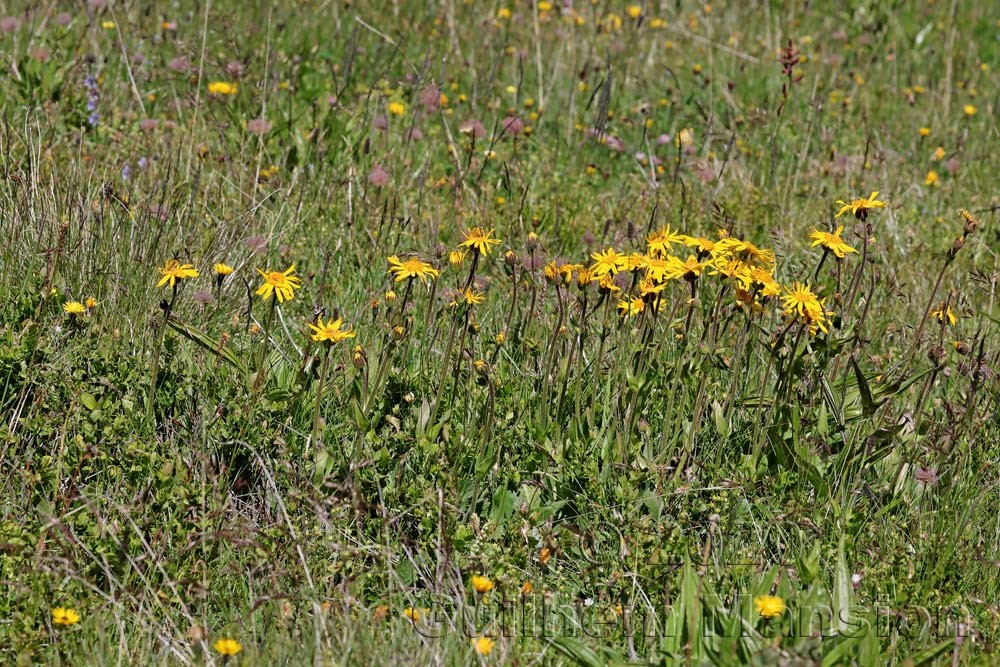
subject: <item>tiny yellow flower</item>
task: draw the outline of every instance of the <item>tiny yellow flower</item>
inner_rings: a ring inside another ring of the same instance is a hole
[[[76,301],[67,301],[63,306],[64,312],[71,316],[74,316],[82,314],[86,311],[84,304]]]
[[[98,303],[92,295],[86,298],[84,303],[87,309],[91,309],[95,308]]]
[[[769,619],[779,616],[785,612],[785,605],[782,598],[775,596],[763,595],[765,596],[757,596],[754,600],[754,604],[759,614],[763,617]]]
[[[257,269],[258,273],[263,277],[264,282],[255,293],[266,301],[271,297],[272,293],[276,295],[279,303],[291,300],[294,296],[294,290],[300,288],[302,283],[301,279],[295,276],[295,267],[293,263],[285,272],[271,271],[267,272]]]
[[[480,655],[486,656],[490,654],[495,644],[495,641],[486,636],[470,639],[476,652]]]
[[[216,263],[213,268],[215,272],[218,276],[225,276],[230,274],[234,271],[233,267],[224,263]]]
[[[520,593],[523,595],[529,595],[533,593],[534,589],[532,584],[529,580],[523,583],[520,589]]]
[[[497,17],[502,20],[508,20],[511,18],[512,14],[510,9],[505,7],[501,7],[497,12]]]
[[[938,172],[931,170],[927,172],[925,177],[924,184],[928,186],[934,186],[938,185],[939,179]]]
[[[420,619],[420,611],[412,607],[408,607],[403,610],[403,616],[408,619],[414,623],[418,622]]]
[[[79,622],[80,616],[78,612],[71,608],[59,607],[51,609],[52,618],[53,622],[58,625],[70,626]]]
[[[921,137],[928,137],[931,131],[929,127],[922,127],[919,129],[919,133]]]
[[[484,256],[488,256],[492,250],[492,246],[501,244],[503,240],[493,237],[495,229],[491,228],[487,230],[481,227],[474,227],[471,229],[463,232],[463,242],[458,246],[472,249]]]
[[[221,81],[213,81],[208,84],[208,91],[210,95],[217,96],[229,96],[236,95],[238,91],[238,87],[236,83],[232,83]]]
[[[977,113],[977,109],[974,105],[970,104],[966,104],[963,108],[963,112],[964,112],[966,116],[971,117]]]
[[[107,20],[109,21],[103,21],[101,24],[102,28],[108,30],[112,30],[116,28],[116,23],[113,21]]]
[[[626,10],[626,12],[630,18],[635,19],[639,18],[642,13],[642,7],[639,5],[629,5]]]
[[[386,258],[390,265],[389,272],[395,275],[395,281],[400,282],[408,278],[419,278],[422,282],[426,283],[428,278],[433,279],[437,277],[440,272],[434,268],[431,264],[414,257],[401,262],[397,256],[393,255]]]
[[[316,324],[309,323],[309,327],[313,332],[310,338],[316,342],[325,343],[330,346],[346,339],[355,337],[356,333],[348,329],[342,329],[342,319],[338,319],[324,323],[322,317],[318,317]]]
[[[161,287],[168,285],[172,288],[176,285],[177,281],[183,279],[197,277],[200,273],[190,264],[183,264],[174,258],[166,260],[163,268],[157,268],[162,276],[156,286]]]
[[[241,644],[236,640],[229,638],[220,638],[212,645],[218,653],[223,656],[232,656],[238,654],[242,649]]]
[[[936,310],[932,311],[930,315],[943,324],[946,322],[952,326],[956,325],[958,321],[958,315],[951,309],[950,305],[940,304]]]
[[[552,3],[545,0],[543,0],[538,3],[538,10],[541,12],[546,12],[551,11],[553,7]]]
[[[405,112],[405,105],[400,102],[395,101],[389,103],[387,107],[389,113],[394,116],[402,116]]]
[[[473,575],[471,579],[471,585],[477,593],[484,594],[490,592],[494,587],[494,582],[485,576],[477,575]]]

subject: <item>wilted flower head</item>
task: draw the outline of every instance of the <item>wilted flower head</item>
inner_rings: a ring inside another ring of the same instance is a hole
[[[269,132],[272,126],[270,122],[262,118],[256,118],[247,122],[246,127],[247,131],[256,135],[263,135]]]

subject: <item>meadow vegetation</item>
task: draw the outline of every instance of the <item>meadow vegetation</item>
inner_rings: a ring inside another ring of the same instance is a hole
[[[459,2],[114,2],[7,4],[0,17],[0,235],[0,664],[314,664],[987,665],[997,661],[1000,624],[1000,418],[998,414],[998,86],[1000,14],[990,2]]]

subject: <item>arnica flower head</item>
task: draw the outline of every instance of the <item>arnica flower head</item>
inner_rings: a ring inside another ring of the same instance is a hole
[[[71,608],[61,607],[56,607],[51,610],[52,618],[53,622],[58,625],[70,626],[79,622],[80,616],[78,612]]]
[[[761,616],[768,619],[780,616],[785,610],[785,604],[781,597],[766,595],[754,597],[754,605],[758,612]]]
[[[90,296],[85,299],[84,303],[87,309],[91,309],[95,308],[98,304],[97,300],[92,296]]]
[[[807,284],[795,282],[791,289],[786,288],[786,295],[782,298],[785,315],[799,320],[808,326],[810,334],[815,335],[817,328],[827,334],[827,316],[832,314],[824,309],[824,301],[819,299]]]
[[[233,267],[227,264],[223,263],[216,263],[213,268],[215,272],[218,276],[223,276],[230,275],[234,271]]]
[[[232,83],[221,81],[213,81],[208,84],[208,91],[210,95],[217,96],[229,96],[236,95],[238,91],[238,87],[236,83]]]
[[[270,299],[272,293],[276,295],[279,303],[291,300],[294,296],[294,290],[300,288],[302,283],[301,279],[295,276],[295,265],[293,264],[285,272],[273,271],[265,271],[257,269],[258,273],[263,277],[264,282],[255,293],[266,301]]]
[[[313,332],[310,338],[314,341],[331,345],[347,339],[355,337],[356,333],[348,329],[342,329],[342,319],[337,319],[324,323],[322,317],[318,317],[315,325],[311,323],[308,325]]]
[[[80,315],[86,312],[86,307],[82,303],[75,301],[69,301],[63,304],[63,309],[65,313],[71,316],[75,316]]]
[[[612,248],[609,248],[602,252],[595,252],[591,256],[595,263],[590,268],[590,272],[593,276],[598,278],[607,275],[614,275],[627,266],[628,262],[628,256],[620,254]]]
[[[930,313],[931,317],[936,319],[943,324],[946,322],[952,326],[956,325],[959,318],[949,305],[943,303],[938,306],[938,308]]]
[[[470,248],[485,256],[489,255],[492,250],[492,246],[501,244],[503,241],[492,236],[495,230],[492,228],[488,230],[481,227],[474,227],[471,229],[463,232],[463,242],[459,244],[459,247]]]
[[[214,642],[213,647],[221,656],[233,656],[241,652],[242,648],[241,644],[236,640],[229,638],[220,638]]]
[[[419,610],[411,607],[406,607],[402,613],[404,617],[415,623],[419,621],[421,615]]]
[[[641,297],[635,297],[630,299],[623,299],[618,301],[617,307],[622,318],[626,319],[637,315],[643,311],[645,307],[645,303]]]
[[[655,257],[663,257],[671,252],[673,244],[683,245],[688,237],[673,230],[668,225],[663,228],[648,235],[646,241],[649,254]]]
[[[484,301],[484,293],[476,291],[470,287],[460,291],[457,291],[450,305],[452,307],[456,307],[461,303],[470,306],[482,304]]]
[[[857,250],[844,242],[841,236],[845,226],[839,225],[834,233],[815,230],[809,235],[813,241],[811,247],[821,246],[827,251],[832,252],[839,259],[843,259],[848,253],[856,253]]]
[[[426,284],[428,278],[433,279],[437,277],[440,272],[429,263],[423,261],[416,257],[401,261],[397,256],[393,255],[386,258],[390,265],[389,272],[393,274],[397,283],[409,278],[418,278]]]
[[[485,656],[489,655],[493,649],[495,641],[488,637],[484,636],[477,638],[472,638],[471,642],[477,654]]]
[[[672,257],[668,260],[671,266],[667,274],[667,278],[682,279],[690,281],[696,280],[710,264],[710,262],[699,262],[695,256],[690,255],[686,260],[682,261],[678,258]]]
[[[479,575],[473,575],[471,579],[471,584],[473,588],[477,593],[484,594],[490,592],[494,587],[494,582],[487,577]]]
[[[884,208],[886,203],[877,199],[878,191],[873,191],[869,197],[855,199],[848,203],[842,200],[837,200],[835,203],[841,207],[834,217],[839,217],[846,212],[850,211],[854,216],[860,220],[865,220],[869,210],[877,208]]]
[[[172,289],[175,286],[178,280],[196,277],[200,274],[191,264],[183,264],[175,259],[169,259],[165,261],[163,268],[157,268],[162,277],[157,284],[157,287],[162,287],[169,284]]]

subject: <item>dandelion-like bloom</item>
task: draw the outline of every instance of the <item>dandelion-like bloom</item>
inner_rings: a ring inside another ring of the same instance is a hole
[[[485,636],[471,639],[471,642],[477,654],[485,656],[489,655],[493,649],[495,641],[488,637]]]
[[[786,295],[781,298],[786,315],[795,315],[805,317],[810,309],[817,310],[821,308],[821,303],[817,295],[813,292],[808,284],[804,284],[799,282],[794,282],[791,288],[785,288]]]
[[[58,625],[70,626],[79,622],[80,616],[78,612],[71,608],[61,607],[56,607],[51,610],[52,618],[53,622]]]
[[[963,112],[964,112],[966,116],[971,117],[977,113],[977,109],[974,105],[970,104],[966,104],[963,108]]]
[[[499,245],[503,241],[492,236],[495,230],[492,228],[488,230],[480,227],[475,227],[462,233],[464,240],[459,246],[473,249],[481,254],[485,256],[489,255],[494,245]]]
[[[855,199],[848,203],[842,200],[837,200],[836,204],[842,207],[836,213],[835,217],[839,217],[843,214],[849,211],[857,218],[861,220],[866,219],[869,210],[877,208],[884,208],[886,203],[877,199],[879,191],[873,191],[869,197]]]
[[[91,309],[95,308],[98,304],[97,300],[92,296],[88,296],[84,302],[87,309]]]
[[[470,306],[482,304],[484,301],[484,294],[469,287],[461,291],[456,291],[453,301],[449,304],[453,307],[457,307],[460,302]]]
[[[391,102],[387,105],[387,111],[392,115],[397,117],[402,116],[405,112],[405,106],[402,102],[395,101]]]
[[[494,587],[494,582],[485,576],[477,575],[473,575],[471,579],[471,585],[477,593],[484,594],[490,592]]]
[[[402,612],[404,617],[415,623],[420,620],[420,614],[419,610],[411,607],[407,607]]]
[[[821,246],[826,250],[833,253],[839,259],[843,259],[848,253],[856,253],[857,250],[844,242],[841,236],[845,226],[839,225],[834,233],[815,230],[809,235],[813,241],[811,247]]]
[[[687,246],[696,248],[699,255],[708,255],[714,252],[716,248],[716,243],[710,239],[702,237],[693,237],[684,235],[682,239],[682,243]]]
[[[769,268],[775,265],[775,257],[772,250],[759,247],[748,241],[731,237],[726,237],[715,243],[715,250],[716,258],[730,256],[735,257],[750,264]]]
[[[157,283],[157,287],[162,287],[168,284],[172,289],[178,280],[196,277],[200,274],[191,264],[183,264],[175,259],[169,259],[165,261],[164,267],[158,269],[162,277]]]
[[[799,319],[807,325],[811,334],[815,335],[817,328],[825,333],[828,333],[827,322],[827,316],[832,314],[824,308],[824,300],[820,300],[807,284],[796,282],[791,289],[786,288],[786,295],[782,298],[785,315]]]
[[[768,619],[777,617],[783,614],[785,610],[785,605],[783,599],[777,596],[763,595],[754,598],[754,604],[759,614],[763,617]]]
[[[264,282],[255,293],[266,301],[270,299],[272,293],[276,295],[279,304],[294,298],[294,290],[300,288],[302,284],[302,280],[295,275],[295,265],[293,264],[285,272],[271,271],[267,272],[257,269],[258,273],[263,277]]]
[[[229,96],[236,95],[238,91],[238,84],[221,81],[213,81],[208,84],[208,91],[210,95],[217,96]]]
[[[324,323],[322,317],[318,317],[316,324],[309,323],[309,327],[312,331],[311,339],[314,341],[331,345],[347,339],[355,337],[356,333],[348,329],[342,329],[342,319],[337,319]]]
[[[414,257],[401,262],[398,257],[394,255],[387,258],[390,265],[389,271],[395,276],[395,281],[400,282],[409,278],[418,278],[426,284],[428,278],[433,279],[439,275],[439,271],[433,268],[431,264]]]
[[[229,638],[219,638],[213,645],[214,649],[222,656],[233,656],[241,652],[242,648],[241,644],[236,640]]]
[[[609,248],[602,252],[593,253],[591,257],[595,262],[590,268],[590,273],[595,277],[599,277],[607,275],[614,275],[624,268],[628,265],[628,256],[620,254],[612,248]]]
[[[672,256],[668,261],[671,266],[667,273],[667,278],[681,278],[691,281],[697,279],[710,264],[709,262],[699,262],[695,256],[690,255],[686,260],[682,261],[678,258]]]
[[[617,307],[622,318],[628,319],[627,318],[637,315],[643,311],[645,307],[645,301],[640,297],[635,297],[631,299],[623,299],[618,301]]]
[[[234,271],[233,267],[224,263],[216,263],[213,268],[215,272],[218,276],[225,276],[230,274]]]
[[[939,175],[937,171],[933,170],[929,170],[925,177],[924,184],[928,186],[934,186],[938,184],[939,180]]]
[[[69,301],[63,304],[63,309],[68,315],[73,316],[80,315],[86,312],[86,307],[82,303],[75,301]]]
[[[671,252],[673,244],[683,245],[688,237],[672,230],[668,224],[663,228],[648,235],[646,241],[649,254],[655,257],[661,257],[665,256]]]
[[[938,307],[938,308],[930,313],[931,317],[936,319],[943,324],[945,321],[952,326],[956,325],[958,320],[957,314],[953,311],[951,307],[942,303]]]

